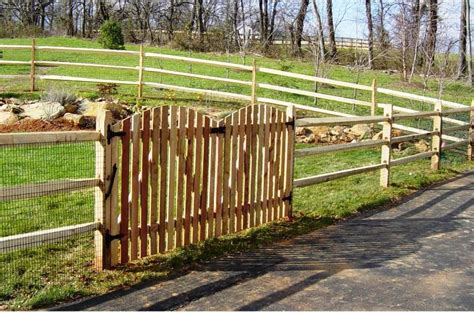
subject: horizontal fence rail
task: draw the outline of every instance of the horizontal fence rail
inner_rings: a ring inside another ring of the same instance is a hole
[[[301,157],[366,148],[381,147],[381,159],[382,163],[343,170],[294,180],[294,188],[305,187],[349,176],[380,170],[380,184],[384,187],[389,186],[390,174],[390,167],[396,166],[431,157],[431,168],[435,170],[439,169],[441,152],[445,150],[450,150],[460,147],[467,146],[469,160],[473,160],[474,132],[474,101],[470,108],[459,108],[443,111],[440,101],[435,106],[435,111],[425,112],[413,112],[393,115],[394,105],[380,105],[385,108],[383,116],[320,118],[305,118],[296,120],[296,126],[303,127],[338,125],[349,125],[357,123],[383,123],[383,140],[369,140],[356,143],[329,145],[295,150],[295,157]],[[413,118],[433,118],[433,130],[417,134],[406,135],[392,138],[392,132],[396,119],[410,119]],[[392,159],[392,145],[431,137],[431,150],[413,155],[396,159]],[[446,128],[442,127],[442,117],[453,113],[470,113],[470,124]],[[444,133],[454,131],[467,131],[467,140],[460,139],[451,144],[443,145],[442,140]]]

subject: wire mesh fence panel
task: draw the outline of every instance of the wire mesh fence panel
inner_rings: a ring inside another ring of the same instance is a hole
[[[95,165],[96,155],[94,142],[72,142],[53,144],[25,144],[0,146],[0,303],[7,301],[15,296],[32,294],[48,286],[60,286],[67,283],[71,276],[82,276],[85,272],[90,271],[94,260],[94,249],[93,234],[97,226],[94,222],[94,211],[95,187],[98,183],[95,177]]]

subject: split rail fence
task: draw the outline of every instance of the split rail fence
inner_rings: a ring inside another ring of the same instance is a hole
[[[36,80],[63,81],[93,83],[106,83],[137,86],[137,97],[142,99],[144,86],[181,92],[201,94],[202,95],[248,102],[252,104],[261,103],[288,107],[293,106],[298,110],[303,110],[327,115],[343,117],[350,117],[355,115],[280,100],[272,98],[258,96],[258,89],[268,90],[346,104],[370,108],[371,115],[375,117],[377,109],[382,107],[377,100],[377,95],[387,95],[406,100],[427,103],[435,106],[441,102],[442,107],[452,109],[469,107],[463,104],[378,87],[376,80],[369,86],[313,76],[289,72],[257,66],[255,60],[251,65],[247,65],[225,62],[147,52],[142,45],[138,51],[49,46],[39,46],[34,39],[31,45],[0,45],[0,49],[11,50],[28,50],[32,53],[29,61],[0,60],[0,66],[29,65],[30,69],[30,75],[0,75],[0,79],[13,79],[29,77],[31,91],[36,90]],[[360,91],[371,92],[371,101],[365,101],[265,83],[258,80],[259,73],[300,80],[317,84],[323,84]],[[131,81],[38,74],[36,68],[41,67],[58,67],[56,66],[112,69],[119,70],[132,70],[137,71],[137,80]],[[52,51],[70,53],[120,55],[137,56],[137,66],[132,66],[40,60],[36,59],[40,51]],[[243,80],[162,69],[144,66],[147,58],[197,64],[237,71],[251,73],[251,80]],[[148,72],[166,75],[187,77],[193,79],[212,81],[235,85],[251,87],[250,95],[165,84],[154,82],[145,81],[143,75]],[[391,127],[407,132],[421,134],[426,133],[421,129],[396,123]],[[443,117],[444,122],[456,125],[469,125],[465,122],[448,117]],[[393,106],[394,111],[402,113],[416,113],[416,110],[399,106]],[[462,139],[445,133],[443,139],[452,142],[458,142]]]

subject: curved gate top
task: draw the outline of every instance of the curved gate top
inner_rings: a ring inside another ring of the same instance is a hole
[[[294,120],[284,112],[268,105],[252,105],[243,108],[218,121],[189,108],[173,106],[157,107],[123,120],[115,128],[123,132],[117,164],[117,175],[120,176],[116,208],[113,212],[117,215],[117,234],[112,239],[111,250],[112,260],[123,263],[143,257],[245,229],[290,216],[293,174]]]

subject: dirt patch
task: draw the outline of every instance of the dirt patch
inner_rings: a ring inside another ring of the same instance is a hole
[[[70,122],[63,119],[58,119],[53,121],[49,121],[28,119],[23,119],[11,125],[0,125],[0,133],[25,132],[33,132],[56,131],[66,131],[79,130],[84,129],[77,126]]]

